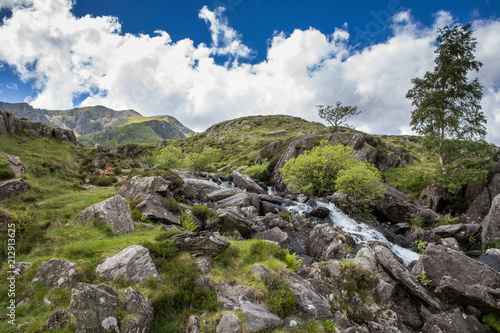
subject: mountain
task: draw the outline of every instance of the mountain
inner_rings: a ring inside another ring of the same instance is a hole
[[[73,130],[79,141],[88,146],[92,146],[97,143],[110,148],[116,148],[119,144],[134,143],[149,143],[164,139],[179,139],[191,136],[195,133],[173,117],[167,116],[144,117],[135,110],[128,110],[118,111],[101,106],[84,107],[67,110],[51,110],[34,108],[26,103],[10,103],[0,102],[0,108],[20,117],[57,127]]]

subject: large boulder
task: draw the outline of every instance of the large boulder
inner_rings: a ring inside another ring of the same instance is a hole
[[[492,205],[492,202],[497,195],[500,194],[500,173],[496,173],[491,180],[487,186],[483,188],[481,192],[469,207],[465,215],[467,223],[476,223],[480,222],[483,217],[487,215],[489,210]]]
[[[102,278],[114,280],[118,279],[122,277],[125,279],[137,284],[143,283],[151,278],[159,278],[159,275],[154,263],[150,255],[149,249],[139,245],[133,245],[124,249],[114,256],[108,258],[102,263],[97,266],[96,273]]]
[[[232,196],[241,192],[243,190],[236,188],[224,188],[212,192],[208,194],[207,195],[207,199],[210,201],[214,202],[222,200]]]
[[[47,321],[46,326],[46,330],[49,331],[54,330],[61,329],[65,327],[69,324],[70,320],[70,314],[68,310],[64,309],[65,310],[58,311],[52,314]]]
[[[25,170],[22,164],[22,162],[20,158],[16,156],[10,155],[4,153],[0,153],[0,155],[4,156],[7,160],[9,163],[9,165],[12,170],[15,174],[16,178],[17,177],[25,173]]]
[[[437,212],[442,211],[444,207],[447,202],[446,198],[447,196],[447,191],[436,183],[432,183],[423,189],[420,196],[419,201],[420,204]]]
[[[244,216],[238,214],[232,210],[226,210],[219,214],[216,222],[215,227],[221,233],[238,231],[244,238],[250,236],[251,228],[249,223]]]
[[[10,179],[12,180],[8,180],[0,182],[0,201],[1,201],[20,194],[28,190],[30,186],[26,183],[25,183],[23,179]]]
[[[441,245],[429,244],[424,251],[412,271],[416,275],[425,270],[427,279],[432,280],[428,283],[434,287],[438,287],[443,277],[448,276],[458,280],[467,285],[480,284],[492,288],[500,288],[500,274],[489,267],[467,256],[461,252],[445,247]]]
[[[466,241],[467,242],[469,241],[469,237],[478,235],[481,229],[481,225],[475,224],[453,224],[451,225],[446,225],[440,226],[434,229],[434,232],[439,236],[443,238],[449,238],[451,237],[455,239],[460,242]]]
[[[83,283],[79,283],[71,292],[71,297],[70,310],[74,319],[73,324],[77,332],[81,333],[88,332],[119,332],[118,317],[118,296],[114,290],[107,286],[96,286]]]
[[[253,303],[258,302],[254,291],[251,287],[245,286],[235,285],[231,285],[227,283],[223,283],[217,284],[212,288],[217,292],[217,299],[221,304],[221,308],[228,311],[237,310],[241,309],[241,301],[247,301]]]
[[[182,251],[188,251],[191,255],[196,257],[200,256],[215,257],[228,247],[230,243],[216,236],[212,233],[205,231],[193,233],[178,234],[170,238],[178,247]]]
[[[235,171],[233,171],[232,174],[234,184],[240,188],[245,190],[248,192],[260,194],[267,194],[267,191],[265,190],[254,181],[247,175],[245,175]]]
[[[447,333],[463,333],[467,332],[482,333],[487,333],[487,332],[483,325],[473,316],[462,314],[458,308],[456,310],[448,312],[444,312],[432,315],[427,319],[425,324],[422,328],[422,332],[436,333],[440,332]]]
[[[484,244],[484,242],[500,240],[500,194],[495,196],[492,202],[491,207],[488,214],[482,222],[482,229],[481,240]]]
[[[272,229],[261,232],[256,233],[252,238],[267,240],[278,243],[282,248],[288,248],[290,241],[288,234],[284,232],[278,227],[276,227],[272,228]]]
[[[252,206],[256,208],[260,212],[260,202],[258,196],[253,193],[241,192],[236,194],[216,202],[213,206],[215,210],[218,209],[230,207],[234,206],[240,208]]]
[[[335,230],[332,225],[326,223],[317,225],[314,227],[309,236],[307,243],[307,254],[313,257],[321,258],[325,261],[331,259],[344,259],[347,254],[347,241],[344,235]]]
[[[400,284],[412,295],[417,299],[423,302],[435,310],[441,310],[441,306],[429,295],[426,289],[421,286],[413,275],[399,262],[391,251],[385,247],[380,245],[375,247],[375,257],[382,268],[391,278]]]
[[[230,313],[225,313],[220,320],[216,328],[216,333],[242,333],[242,326],[241,321],[238,317],[234,312],[228,312]]]
[[[364,142],[360,148],[356,151],[356,154],[354,158],[360,161],[371,163],[375,163],[378,150],[366,142]]]
[[[152,304],[149,299],[131,287],[128,287],[124,292],[124,296],[121,307],[125,311],[130,315],[120,321],[121,333],[134,333],[138,332],[143,333],[147,333],[151,332],[154,318],[154,310]]]
[[[142,199],[146,199],[152,194],[158,194],[163,197],[172,196],[169,190],[169,188],[173,186],[173,182],[166,180],[160,176],[143,177],[138,175],[125,182],[122,186],[118,192],[119,195],[130,198],[131,200]]]
[[[171,224],[180,225],[180,221],[179,217],[168,210],[165,206],[163,202],[163,198],[157,193],[152,193],[148,197],[135,207],[142,213],[142,217],[149,220],[166,224]]]
[[[417,216],[421,217],[424,222],[432,222],[441,219],[440,215],[430,209],[424,207],[419,204],[412,202],[408,202],[406,194],[400,192],[388,185],[383,184],[386,190],[386,193],[384,197],[373,201],[375,213],[393,223],[402,223],[400,222],[410,223],[412,219]]]
[[[79,219],[88,222],[95,220],[103,222],[111,227],[115,233],[120,233],[118,234],[134,231],[134,225],[132,220],[130,206],[122,196],[118,195],[93,205],[87,208],[81,212]]]
[[[219,185],[211,181],[199,179],[191,178],[184,178],[184,194],[187,199],[192,199],[196,200],[207,201],[207,195],[222,188]]]
[[[241,301],[241,309],[245,318],[245,322],[247,323],[247,333],[257,332],[275,327],[281,325],[281,319],[266,308],[263,305],[251,303],[247,301]]]
[[[74,263],[67,261],[53,258],[41,265],[31,283],[41,282],[50,288],[68,288],[73,286],[77,283],[78,277],[77,269],[78,265]]]

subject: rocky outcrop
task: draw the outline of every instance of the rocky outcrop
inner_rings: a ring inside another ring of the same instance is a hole
[[[242,326],[241,321],[235,313],[231,312],[224,314],[220,320],[216,328],[216,333],[242,333]]]
[[[18,177],[26,172],[23,166],[22,162],[20,158],[16,156],[10,155],[4,153],[0,153],[0,155],[4,156],[5,158],[9,163],[9,165],[11,169],[14,173],[16,177]]]
[[[326,224],[320,224],[315,226],[309,236],[307,244],[307,253],[311,256],[321,258],[324,260],[335,259],[341,259],[345,258],[347,251],[346,246],[347,242],[345,236],[337,231],[329,224],[325,223]]]
[[[28,190],[30,186],[26,183],[25,183],[23,179],[10,179],[12,180],[8,180],[0,182],[0,201],[1,201],[20,194]]]
[[[455,333],[463,332],[486,333],[487,332],[483,325],[473,316],[462,314],[458,308],[457,310],[432,315],[427,319],[425,324],[422,329],[423,332],[434,333],[448,333],[446,332]]]
[[[446,190],[440,186],[436,183],[432,183],[423,189],[420,195],[419,202],[423,206],[431,209],[436,212],[442,211],[447,202],[446,198],[447,194]]]
[[[207,194],[207,199],[210,201],[214,202],[222,200],[237,194],[241,192],[241,190],[237,188],[222,188],[224,189],[217,190]]]
[[[64,309],[65,310],[58,311],[52,314],[49,318],[46,324],[46,330],[48,331],[60,329],[65,327],[69,324],[70,320],[70,314],[68,310]]]
[[[216,202],[213,206],[214,209],[218,209],[225,208],[233,206],[241,208],[251,206],[255,207],[256,209],[260,211],[260,202],[257,195],[253,193],[241,192],[226,198],[222,200]]]
[[[102,263],[97,266],[96,272],[101,278],[105,278],[115,280],[119,278],[123,278],[137,284],[143,283],[151,278],[159,278],[159,275],[154,263],[150,255],[149,249],[139,245],[133,245],[124,249],[114,256],[108,258]]]
[[[204,201],[208,201],[207,194],[208,194],[221,189],[221,187],[215,183],[211,181],[199,179],[191,178],[184,178],[184,194],[187,199]]]
[[[258,302],[254,290],[250,287],[246,286],[234,285],[230,285],[227,283],[223,283],[215,285],[213,289],[217,292],[217,299],[221,304],[221,308],[228,311],[237,310],[241,309],[241,301],[247,301],[251,303],[255,303]]]
[[[487,186],[485,186],[469,207],[465,215],[467,223],[479,223],[483,217],[487,215],[490,208],[494,199],[500,192],[500,173],[496,173],[491,180]]]
[[[266,132],[266,136],[271,137],[277,137],[286,135],[286,130],[277,130],[279,131],[275,131],[267,133]]]
[[[237,213],[232,210],[225,210],[219,215],[215,224],[215,228],[221,233],[237,231],[244,237],[250,236],[251,228],[248,222],[245,217]]]
[[[500,240],[500,194],[495,196],[492,202],[491,207],[487,215],[482,222],[482,228],[481,241],[484,243],[489,241],[493,241]]]
[[[410,223],[412,218],[417,216],[421,217],[424,222],[432,222],[441,219],[441,216],[433,211],[416,203],[408,202],[407,197],[404,193],[398,191],[390,186],[383,184],[386,190],[386,194],[383,198],[374,200],[373,202],[375,214],[393,223],[402,223],[400,222]]]
[[[201,231],[203,232],[180,234],[176,235],[170,238],[178,247],[182,251],[186,251],[190,253],[193,257],[204,256],[214,258],[230,245],[228,242],[216,236],[212,233],[205,231]]]
[[[143,333],[147,333],[151,332],[154,318],[154,310],[152,305],[148,298],[147,298],[133,288],[129,287],[124,291],[123,303],[119,307],[130,314],[126,318],[121,320],[120,323],[121,333],[134,333],[138,332]]]
[[[70,311],[74,319],[73,324],[77,332],[81,333],[88,332],[119,332],[118,313],[118,296],[112,288],[103,285],[96,286],[83,283],[79,283],[76,288],[72,289],[71,296]]]
[[[111,227],[115,233],[125,233],[134,231],[134,225],[132,220],[130,206],[122,196],[118,195],[91,206],[82,211],[78,219],[88,222],[95,220],[103,222]]]
[[[359,160],[360,161],[367,162],[372,164],[375,163],[378,150],[366,142],[364,142],[361,147],[357,149],[355,159]]]
[[[247,192],[261,194],[267,194],[267,191],[265,190],[248,176],[235,171],[233,171],[232,175],[234,184],[240,188],[246,190]]]
[[[390,250],[382,246],[375,246],[375,256],[377,261],[386,273],[394,280],[400,284],[413,296],[427,305],[436,310],[441,310],[441,306],[437,303],[417,281],[415,277],[401,264],[397,260]]]
[[[73,286],[77,283],[78,277],[77,269],[78,265],[74,263],[67,261],[53,258],[41,265],[31,283],[41,282],[50,288],[68,288]]]
[[[284,248],[288,248],[290,241],[288,234],[284,232],[278,227],[277,227],[272,228],[272,229],[257,233],[252,238],[267,240],[277,243],[280,247]]]
[[[452,225],[446,225],[440,226],[434,229],[434,231],[439,237],[447,238],[451,237],[455,239],[460,242],[466,241],[467,242],[469,241],[469,237],[474,236],[478,236],[481,229],[481,225],[475,224],[454,224]]]
[[[241,309],[245,318],[245,322],[247,323],[247,333],[257,332],[279,326],[281,323],[281,319],[263,306],[258,304],[251,303],[247,301],[241,301]]]
[[[165,206],[163,202],[163,198],[156,193],[154,193],[149,195],[146,199],[136,206],[137,210],[138,210],[142,213],[142,217],[149,220],[166,224],[180,225],[180,221],[179,217],[168,210]]]
[[[131,200],[142,199],[146,199],[153,194],[157,194],[163,197],[173,197],[173,196],[168,189],[173,187],[173,182],[166,180],[160,176],[143,177],[138,175],[125,182],[122,186],[118,192],[119,195],[130,198]]]

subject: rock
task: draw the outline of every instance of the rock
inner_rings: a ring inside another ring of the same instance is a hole
[[[390,300],[392,296],[394,290],[394,286],[386,282],[379,278],[373,290],[373,294],[375,302],[382,308],[386,306]]]
[[[264,189],[254,181],[247,175],[245,175],[235,171],[233,171],[232,174],[234,184],[240,188],[246,190],[247,192],[261,194],[267,194],[267,191]]]
[[[242,333],[242,328],[241,321],[235,313],[231,312],[223,315],[218,324],[216,328],[216,333]]]
[[[460,247],[457,240],[454,238],[441,238],[443,239],[439,239],[436,243],[436,245],[441,245],[448,248],[458,251],[460,251]]]
[[[72,289],[71,296],[70,311],[74,319],[73,324],[77,332],[119,332],[118,321],[118,296],[110,287],[104,288],[83,283],[79,283],[76,288]]]
[[[278,205],[282,205],[290,202],[290,200],[285,199],[277,195],[261,194],[258,195],[259,200],[264,201],[265,201]]]
[[[162,197],[156,193],[154,193],[149,195],[146,199],[135,207],[142,213],[142,217],[149,220],[166,224],[180,225],[180,221],[179,217],[168,210],[164,205]]]
[[[500,306],[499,302],[500,298],[500,289],[492,289],[478,284],[472,285],[467,285],[460,281],[448,276],[442,278],[436,291],[439,294],[447,301],[461,305],[465,307],[472,306],[487,313],[500,313]]]
[[[268,214],[266,213],[278,214],[281,210],[285,209],[284,208],[274,203],[269,202],[265,201],[260,201],[260,210],[263,215]]]
[[[215,257],[228,247],[230,243],[214,235],[213,233],[205,231],[201,231],[203,232],[190,233],[174,235],[170,240],[174,241],[181,251],[185,251],[189,252],[192,256],[196,257],[201,256],[205,256],[213,258]]]
[[[241,301],[241,309],[245,318],[245,322],[247,323],[247,332],[250,333],[272,328],[281,325],[281,319],[277,316],[261,305],[254,304],[247,301]]]
[[[135,176],[124,183],[118,192],[119,195],[130,198],[131,200],[142,199],[146,199],[152,194],[158,194],[163,197],[171,197],[173,196],[170,192],[169,188],[173,186],[173,182],[166,180],[160,176],[143,177],[139,175]]]
[[[254,238],[267,240],[278,243],[282,248],[288,248],[290,241],[288,234],[284,232],[278,227],[274,227],[273,229],[257,233],[252,237]]]
[[[215,285],[214,289],[217,293],[217,299],[222,305],[222,309],[231,311],[232,310],[239,310],[241,306],[241,301],[247,301],[251,303],[255,303],[258,302],[254,290],[250,287],[237,285],[233,286],[226,283]]]
[[[28,190],[29,189],[29,185],[25,183],[23,179],[10,179],[12,180],[1,181],[0,184],[0,201],[1,201],[20,194]]]
[[[79,219],[88,222],[95,220],[103,222],[111,227],[115,233],[120,233],[118,234],[134,231],[134,225],[132,220],[130,206],[122,196],[118,195],[93,205],[87,208],[81,212]]]
[[[221,187],[215,183],[211,181],[192,178],[184,178],[184,194],[187,199],[191,199],[203,201],[207,201],[207,194],[208,194],[221,189]]]
[[[316,217],[322,219],[328,218],[330,214],[330,210],[328,208],[324,207],[317,207],[307,214],[309,216]]]
[[[52,130],[52,136],[57,139],[63,141],[73,142],[77,142],[76,137],[73,131],[68,129],[66,129],[56,128]]]
[[[488,214],[484,219],[482,223],[482,228],[481,241],[484,243],[490,241],[500,240],[500,194],[495,196],[492,202],[491,207]]]
[[[465,332],[484,333],[488,333],[484,327],[475,317],[466,315],[461,313],[457,308],[455,311],[445,312],[437,314],[431,315],[427,320],[425,324],[422,329],[423,332],[432,332],[436,333],[440,331],[444,333],[460,333]],[[438,328],[434,328],[435,325]]]
[[[279,130],[277,131],[266,133],[266,136],[271,137],[277,137],[286,135],[286,130]]]
[[[70,319],[70,315],[68,310],[64,309],[65,310],[58,311],[52,314],[49,318],[46,324],[46,329],[47,331],[59,329],[63,328],[69,323]]]
[[[123,277],[124,279],[129,280],[135,284],[139,284],[145,282],[151,278],[159,278],[159,275],[150,254],[149,249],[139,245],[132,245],[119,252],[115,256],[107,258],[104,262],[98,265],[95,272],[102,278],[107,278],[113,280]]]
[[[356,154],[357,155],[353,157],[357,160],[370,163],[372,164],[375,163],[378,150],[366,142],[364,142],[359,150],[357,150]]]
[[[467,256],[461,252],[439,245],[429,244],[421,256],[417,264],[411,272],[416,275],[425,270],[427,279],[431,280],[430,285],[434,287],[438,287],[443,276],[449,276],[458,280],[467,285],[480,284],[492,288],[500,288],[500,274],[489,267]]]
[[[16,156],[10,155],[4,153],[0,153],[0,155],[4,156],[7,160],[9,163],[9,165],[12,170],[15,174],[16,178],[23,174],[25,174],[25,170],[22,164],[22,162],[20,158]]]
[[[339,233],[329,224],[326,223],[317,225],[314,227],[309,236],[307,244],[307,254],[314,257],[320,257],[324,260],[335,259],[344,259],[347,253],[345,236]]]
[[[199,333],[199,321],[197,317],[193,315],[189,316],[186,324],[186,328],[182,331],[185,333]]]
[[[446,197],[447,193],[445,189],[440,186],[436,183],[432,183],[424,188],[421,193],[419,200],[419,203],[425,207],[429,208],[436,212],[442,211],[447,202]]]
[[[451,237],[455,239],[460,242],[469,242],[469,237],[478,235],[481,229],[481,225],[475,224],[454,224],[450,225],[446,225],[440,226],[434,229],[434,231],[439,237],[447,238]]]
[[[201,274],[208,274],[212,269],[212,262],[206,258],[199,258],[195,260],[200,270]]]
[[[208,194],[207,193],[207,198],[209,201],[216,202],[225,199],[241,192],[241,190],[236,188],[224,188],[212,192]]]
[[[265,281],[270,275],[271,274],[269,270],[265,266],[255,263],[252,268],[252,272],[256,277],[262,281]]]
[[[76,264],[68,261],[52,258],[46,262],[41,265],[31,283],[41,282],[50,288],[68,288],[74,286],[77,282],[78,278],[77,269],[79,266]]]
[[[32,263],[26,262],[16,262],[13,267],[12,270],[16,275],[23,275],[28,268],[32,265]]]
[[[466,219],[468,223],[476,223],[480,222],[483,217],[487,215],[492,205],[494,199],[500,192],[500,173],[495,173],[492,179],[486,188],[485,186],[481,192],[474,201],[469,207],[465,215]]]
[[[91,162],[91,164],[95,166],[96,168],[103,169],[108,165],[112,164],[111,163],[106,154],[102,152],[100,152],[95,155]]]
[[[245,238],[249,237],[251,229],[250,225],[244,216],[236,213],[234,211],[226,210],[218,216],[217,220],[215,225],[217,230],[222,233],[227,232],[232,232],[235,230],[239,232]]]
[[[391,278],[399,283],[411,294],[418,299],[436,310],[441,310],[441,306],[437,303],[417,281],[415,277],[401,264],[397,260],[391,251],[381,245],[375,247],[375,256],[378,262],[383,269]]]
[[[429,209],[424,207],[419,204],[407,201],[407,196],[403,193],[385,184],[382,185],[386,188],[386,194],[384,198],[373,200],[375,213],[385,218],[393,223],[402,223],[400,222],[410,223],[412,218],[416,216],[420,216],[424,222],[432,222],[441,219],[440,215]]]
[[[258,210],[260,211],[260,205],[258,197],[254,194],[245,192],[241,192],[226,198],[219,201],[214,204],[214,209],[220,209],[234,206],[241,208],[250,206],[254,206]]]
[[[290,288],[295,295],[297,303],[297,311],[296,315],[300,318],[304,320],[316,320],[331,317],[331,308],[329,303],[327,299],[319,294],[308,287],[300,283],[291,283]]]
[[[381,171],[387,171],[391,169],[401,167],[407,164],[407,161],[403,162],[397,155],[391,152],[384,156],[381,161],[378,161],[377,166],[377,168]]]
[[[121,307],[125,311],[129,314],[126,319],[120,320],[121,333],[134,333],[138,332],[145,333],[151,332],[154,318],[154,310],[152,305],[148,298],[147,298],[133,288],[129,287],[124,291],[124,296]]]

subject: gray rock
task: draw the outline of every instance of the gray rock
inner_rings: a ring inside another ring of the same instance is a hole
[[[22,164],[22,162],[20,158],[16,156],[10,155],[4,153],[0,153],[0,155],[4,156],[7,160],[9,163],[9,165],[12,170],[15,174],[16,178],[23,174],[25,174],[25,170]]]
[[[208,194],[207,193],[207,198],[209,201],[216,202],[225,199],[241,192],[243,191],[237,188],[224,188],[212,192]]]
[[[458,280],[467,285],[480,284],[492,288],[500,288],[500,274],[489,267],[467,256],[461,252],[439,245],[429,244],[421,256],[417,264],[411,272],[416,275],[425,270],[427,279],[431,280],[430,285],[434,287],[438,287],[443,276],[449,276]]]
[[[104,288],[100,286],[91,285],[83,283],[79,283],[71,292],[71,296],[70,311],[74,319],[73,324],[77,332],[81,333],[90,332],[119,332],[118,315],[118,296],[110,287]]]
[[[440,226],[434,229],[434,232],[439,236],[445,238],[451,237],[455,239],[460,242],[466,241],[467,242],[469,241],[469,237],[478,235],[481,229],[481,225],[477,224],[454,224],[450,225],[446,225]]]
[[[121,333],[134,333],[138,332],[145,333],[151,332],[154,318],[154,310],[152,305],[148,298],[147,298],[133,288],[129,287],[124,291],[124,297],[122,303],[121,308],[130,314],[127,318],[120,321]]]
[[[483,333],[487,333],[487,332],[483,325],[474,317],[463,314],[457,308],[457,310],[435,314],[431,315],[427,320],[425,324],[422,328],[423,332],[432,332],[436,333],[440,331],[447,333],[459,333],[466,332]]]
[[[162,197],[156,193],[154,193],[149,195],[146,199],[135,207],[142,213],[142,217],[149,220],[166,224],[180,225],[180,221],[179,217],[168,210],[164,205]]]
[[[395,154],[391,152],[390,153],[383,157],[381,161],[377,163],[377,168],[382,171],[387,171],[394,168],[402,167],[407,164],[407,162],[402,160]]]
[[[497,195],[500,194],[500,172],[496,172],[489,183],[481,192],[474,201],[469,207],[465,215],[467,223],[476,223],[480,222],[482,218],[486,216],[492,205],[492,202]]]
[[[277,214],[282,210],[284,210],[284,208],[274,203],[269,202],[262,200],[260,203],[260,210],[263,215],[267,214],[268,213]]]
[[[385,272],[393,279],[399,283],[413,296],[436,310],[441,310],[441,306],[427,293],[426,289],[421,286],[413,275],[401,264],[397,260],[392,252],[388,249],[382,246],[375,246],[375,256],[378,262]]]
[[[287,248],[290,242],[290,240],[288,234],[284,232],[278,227],[274,227],[273,229],[257,233],[252,237],[254,238],[267,240],[278,243],[282,248]]]
[[[184,178],[184,194],[187,199],[192,199],[204,201],[208,201],[207,195],[213,192],[221,189],[221,187],[215,183],[211,181],[192,178]]]
[[[185,329],[182,331],[185,333],[199,333],[199,321],[197,317],[193,315],[192,315],[188,317],[188,318]]]
[[[375,163],[378,150],[366,142],[364,142],[360,149],[357,150],[356,155],[354,158],[360,161],[371,163]]]
[[[222,233],[228,232],[232,232],[235,230],[239,232],[242,236],[246,238],[250,236],[251,228],[249,223],[245,217],[231,210],[227,210],[223,212],[218,216],[215,226],[217,230]]]
[[[258,197],[254,194],[245,192],[241,192],[221,200],[215,203],[214,206],[215,209],[221,209],[234,206],[241,208],[251,206],[253,206],[259,210],[260,210],[260,205]]]
[[[481,239],[482,243],[490,241],[500,240],[500,194],[496,195],[492,202],[491,207],[488,214],[484,219],[482,223],[482,230]]]
[[[460,251],[460,247],[458,241],[454,238],[441,238],[443,239],[439,239],[436,243],[436,245],[441,245],[445,247],[453,249],[453,250]]]
[[[250,333],[272,328],[279,326],[282,323],[280,318],[261,305],[254,304],[247,301],[241,301],[241,309],[245,318],[245,322],[247,323],[247,332]]]
[[[23,179],[10,179],[12,180],[1,181],[0,184],[0,201],[1,201],[20,194],[28,190],[30,186],[26,183],[25,183]]]
[[[337,231],[329,224],[326,223],[317,225],[314,227],[309,236],[307,244],[307,254],[314,257],[319,257],[324,260],[335,259],[344,259],[347,253],[345,236]]]
[[[28,268],[32,265],[32,263],[26,262],[16,262],[12,270],[16,275],[23,275]]]
[[[431,209],[434,211],[440,211],[445,207],[446,201],[447,191],[436,183],[432,183],[423,189],[420,195],[419,202],[423,206]]]
[[[394,286],[388,283],[381,279],[378,279],[378,280],[373,290],[373,294],[375,302],[381,307],[385,307],[387,305],[391,298],[393,294],[394,290]]]
[[[217,292],[217,297],[218,301],[222,304],[222,309],[231,311],[232,310],[239,310],[241,306],[241,301],[247,301],[253,303],[258,303],[257,298],[254,291],[251,287],[237,285],[233,286],[226,283],[215,285],[213,289]]]
[[[316,320],[331,317],[331,308],[328,300],[324,297],[319,294],[315,291],[301,283],[291,283],[290,287],[295,295],[297,302],[297,311],[296,316],[304,320]]]
[[[245,175],[235,171],[233,171],[232,174],[234,184],[240,188],[246,190],[247,192],[261,194],[267,194],[267,191],[264,189],[254,181],[247,175]]]
[[[218,324],[216,328],[216,333],[242,333],[242,328],[241,321],[235,313],[231,312],[223,315]]]
[[[79,219],[88,222],[95,220],[101,221],[110,226],[114,232],[119,234],[134,231],[134,225],[132,220],[130,206],[122,196],[118,195],[93,205],[87,208],[81,212]]]
[[[104,262],[98,265],[95,272],[102,278],[107,278],[113,280],[115,280],[121,277],[134,283],[137,284],[143,283],[151,278],[159,278],[159,275],[150,254],[149,249],[139,245],[132,245],[119,252],[115,256],[107,258]]]
[[[230,245],[230,243],[218,237],[215,234],[205,231],[193,233],[179,234],[170,238],[178,247],[182,251],[186,251],[190,253],[193,257],[204,256],[214,258],[224,250]]]
[[[200,270],[201,274],[208,274],[212,269],[212,265],[211,261],[206,258],[198,258],[196,261],[197,264]]]
[[[277,131],[266,133],[266,136],[273,137],[277,137],[286,135],[286,130],[279,130]]]
[[[170,192],[169,187],[173,187],[173,182],[166,180],[160,176],[143,177],[139,175],[135,176],[124,183],[118,192],[119,195],[130,198],[131,200],[142,199],[146,199],[150,195],[156,193],[163,197],[171,197],[172,195]]]
[[[31,283],[41,282],[50,288],[68,288],[74,286],[77,282],[79,275],[77,272],[78,265],[69,261],[52,258],[46,262],[41,265]]]
[[[269,270],[265,266],[255,263],[252,268],[252,272],[256,277],[262,281],[265,281],[270,275],[271,274]]]
[[[371,274],[376,274],[377,272],[377,262],[373,253],[371,249],[367,247],[362,247],[356,254],[355,258],[354,258],[353,262],[357,264],[367,271],[373,273]]]
[[[63,328],[68,324],[69,324],[70,319],[70,315],[68,310],[64,309],[65,310],[58,311],[52,314],[49,318],[46,324],[46,330],[49,331]]]

